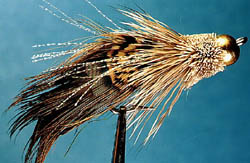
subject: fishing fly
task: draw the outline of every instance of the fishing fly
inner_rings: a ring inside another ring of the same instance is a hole
[[[67,59],[58,65],[39,74],[28,78],[27,86],[18,94],[9,108],[16,106],[21,109],[10,128],[10,136],[32,123],[36,123],[33,133],[29,140],[25,157],[25,162],[31,162],[35,156],[35,163],[43,163],[51,147],[60,136],[65,134],[85,123],[100,116],[107,112],[112,111],[122,106],[130,110],[126,116],[127,130],[133,126],[131,135],[136,135],[136,141],[148,121],[156,115],[151,127],[143,143],[147,143],[150,138],[155,136],[167,115],[169,115],[174,105],[183,91],[190,88],[204,78],[208,78],[224,70],[226,66],[234,64],[240,56],[240,46],[247,42],[247,38],[243,37],[236,39],[229,35],[212,33],[185,35],[178,33],[167,25],[155,19],[147,13],[127,8],[118,11],[132,20],[131,22],[122,22],[126,29],[119,26],[104,14],[90,2],[85,0],[91,5],[112,24],[116,27],[113,28],[102,26],[85,17],[79,20],[73,19],[47,1],[43,0],[49,7],[40,6],[45,10],[64,21],[93,34],[92,42],[86,43],[87,39],[80,42],[72,41],[64,43],[41,45],[37,45],[33,47],[52,46],[72,47],[72,49],[58,52],[50,52],[32,56],[34,62],[65,55],[70,55]],[[55,9],[57,13],[51,11]]]

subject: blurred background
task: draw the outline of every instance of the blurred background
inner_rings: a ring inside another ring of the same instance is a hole
[[[154,139],[144,147],[139,143],[133,146],[133,140],[127,140],[126,163],[219,163],[223,162],[232,163],[250,163],[250,152],[249,148],[250,142],[250,69],[249,65],[250,59],[250,42],[241,48],[241,55],[237,63],[227,68],[223,73],[219,73],[215,76],[201,81],[190,90],[184,93]],[[25,84],[24,78],[41,72],[56,63],[59,59],[35,63],[32,63],[31,58],[39,49],[34,49],[31,45],[55,42],[61,42],[92,35],[87,32],[70,25],[42,10],[39,5],[47,6],[42,0],[0,0],[0,110],[1,114],[0,123],[0,162],[11,163],[21,163],[23,149],[31,134],[34,124],[28,127],[15,138],[10,140],[8,133],[9,120],[17,113],[13,109],[5,114],[4,110],[11,104],[13,98]],[[126,21],[127,18],[119,14],[113,7],[117,8],[121,5],[136,9],[138,5],[158,20],[162,21],[181,34],[210,33],[229,34],[237,38],[243,36],[250,37],[250,1],[246,0],[235,1],[231,0],[212,0],[208,1],[202,0],[91,0],[98,8],[115,22]],[[111,161],[117,117],[113,116],[105,120],[89,124],[80,134],[66,157],[63,157],[74,137],[74,131],[60,138],[52,148],[45,162],[50,163],[78,163],[82,162],[91,163],[106,163]],[[78,13],[84,15],[103,25],[115,28],[111,24],[95,11],[96,10],[83,0],[49,0],[56,6],[72,17],[79,17]]]

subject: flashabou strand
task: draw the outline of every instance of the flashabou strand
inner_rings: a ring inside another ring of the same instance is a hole
[[[32,62],[37,62],[47,60],[52,59],[56,57],[65,56],[63,55],[73,54],[78,52],[82,50],[76,49],[74,50],[68,50],[57,52],[50,52],[38,54],[34,54],[31,59],[32,59]]]
[[[118,29],[120,30],[124,30],[120,27],[115,23],[108,17],[100,10],[92,3],[88,0],[84,0],[91,5],[96,11],[106,19]]]
[[[65,17],[65,18],[62,17],[58,15],[52,11],[48,8],[43,6],[44,5],[40,5],[40,9],[41,8],[46,11],[52,15],[56,17],[62,21],[67,22],[65,23],[70,24],[78,28],[86,31],[91,33],[95,35],[97,35],[97,33],[88,28],[83,26],[73,19],[64,13],[64,12],[57,8],[53,5],[47,1],[45,0],[42,1],[44,2],[49,5],[49,6],[53,8]]]
[[[39,44],[33,45],[32,48],[39,48],[43,47],[56,46],[71,46],[76,45],[74,46],[79,46],[85,44],[82,42],[77,43],[79,42],[64,42],[62,43],[53,43]]]

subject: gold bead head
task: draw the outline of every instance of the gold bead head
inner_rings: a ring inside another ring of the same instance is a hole
[[[246,43],[247,41],[247,37],[243,37],[239,38],[236,40],[231,36],[230,35],[222,34],[223,35],[218,35],[216,41],[216,45],[222,49],[222,53],[219,55],[221,55],[224,62],[226,66],[228,66],[234,64],[238,59],[240,55],[240,50],[239,46],[240,46]]]

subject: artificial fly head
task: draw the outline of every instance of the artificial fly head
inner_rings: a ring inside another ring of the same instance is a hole
[[[240,46],[246,43],[248,39],[247,37],[241,37],[237,39],[234,39],[232,36],[224,34],[222,35],[218,35],[216,40],[217,46],[221,48],[222,50],[221,54],[223,59],[224,64],[227,66],[234,64],[238,59],[240,55]]]

